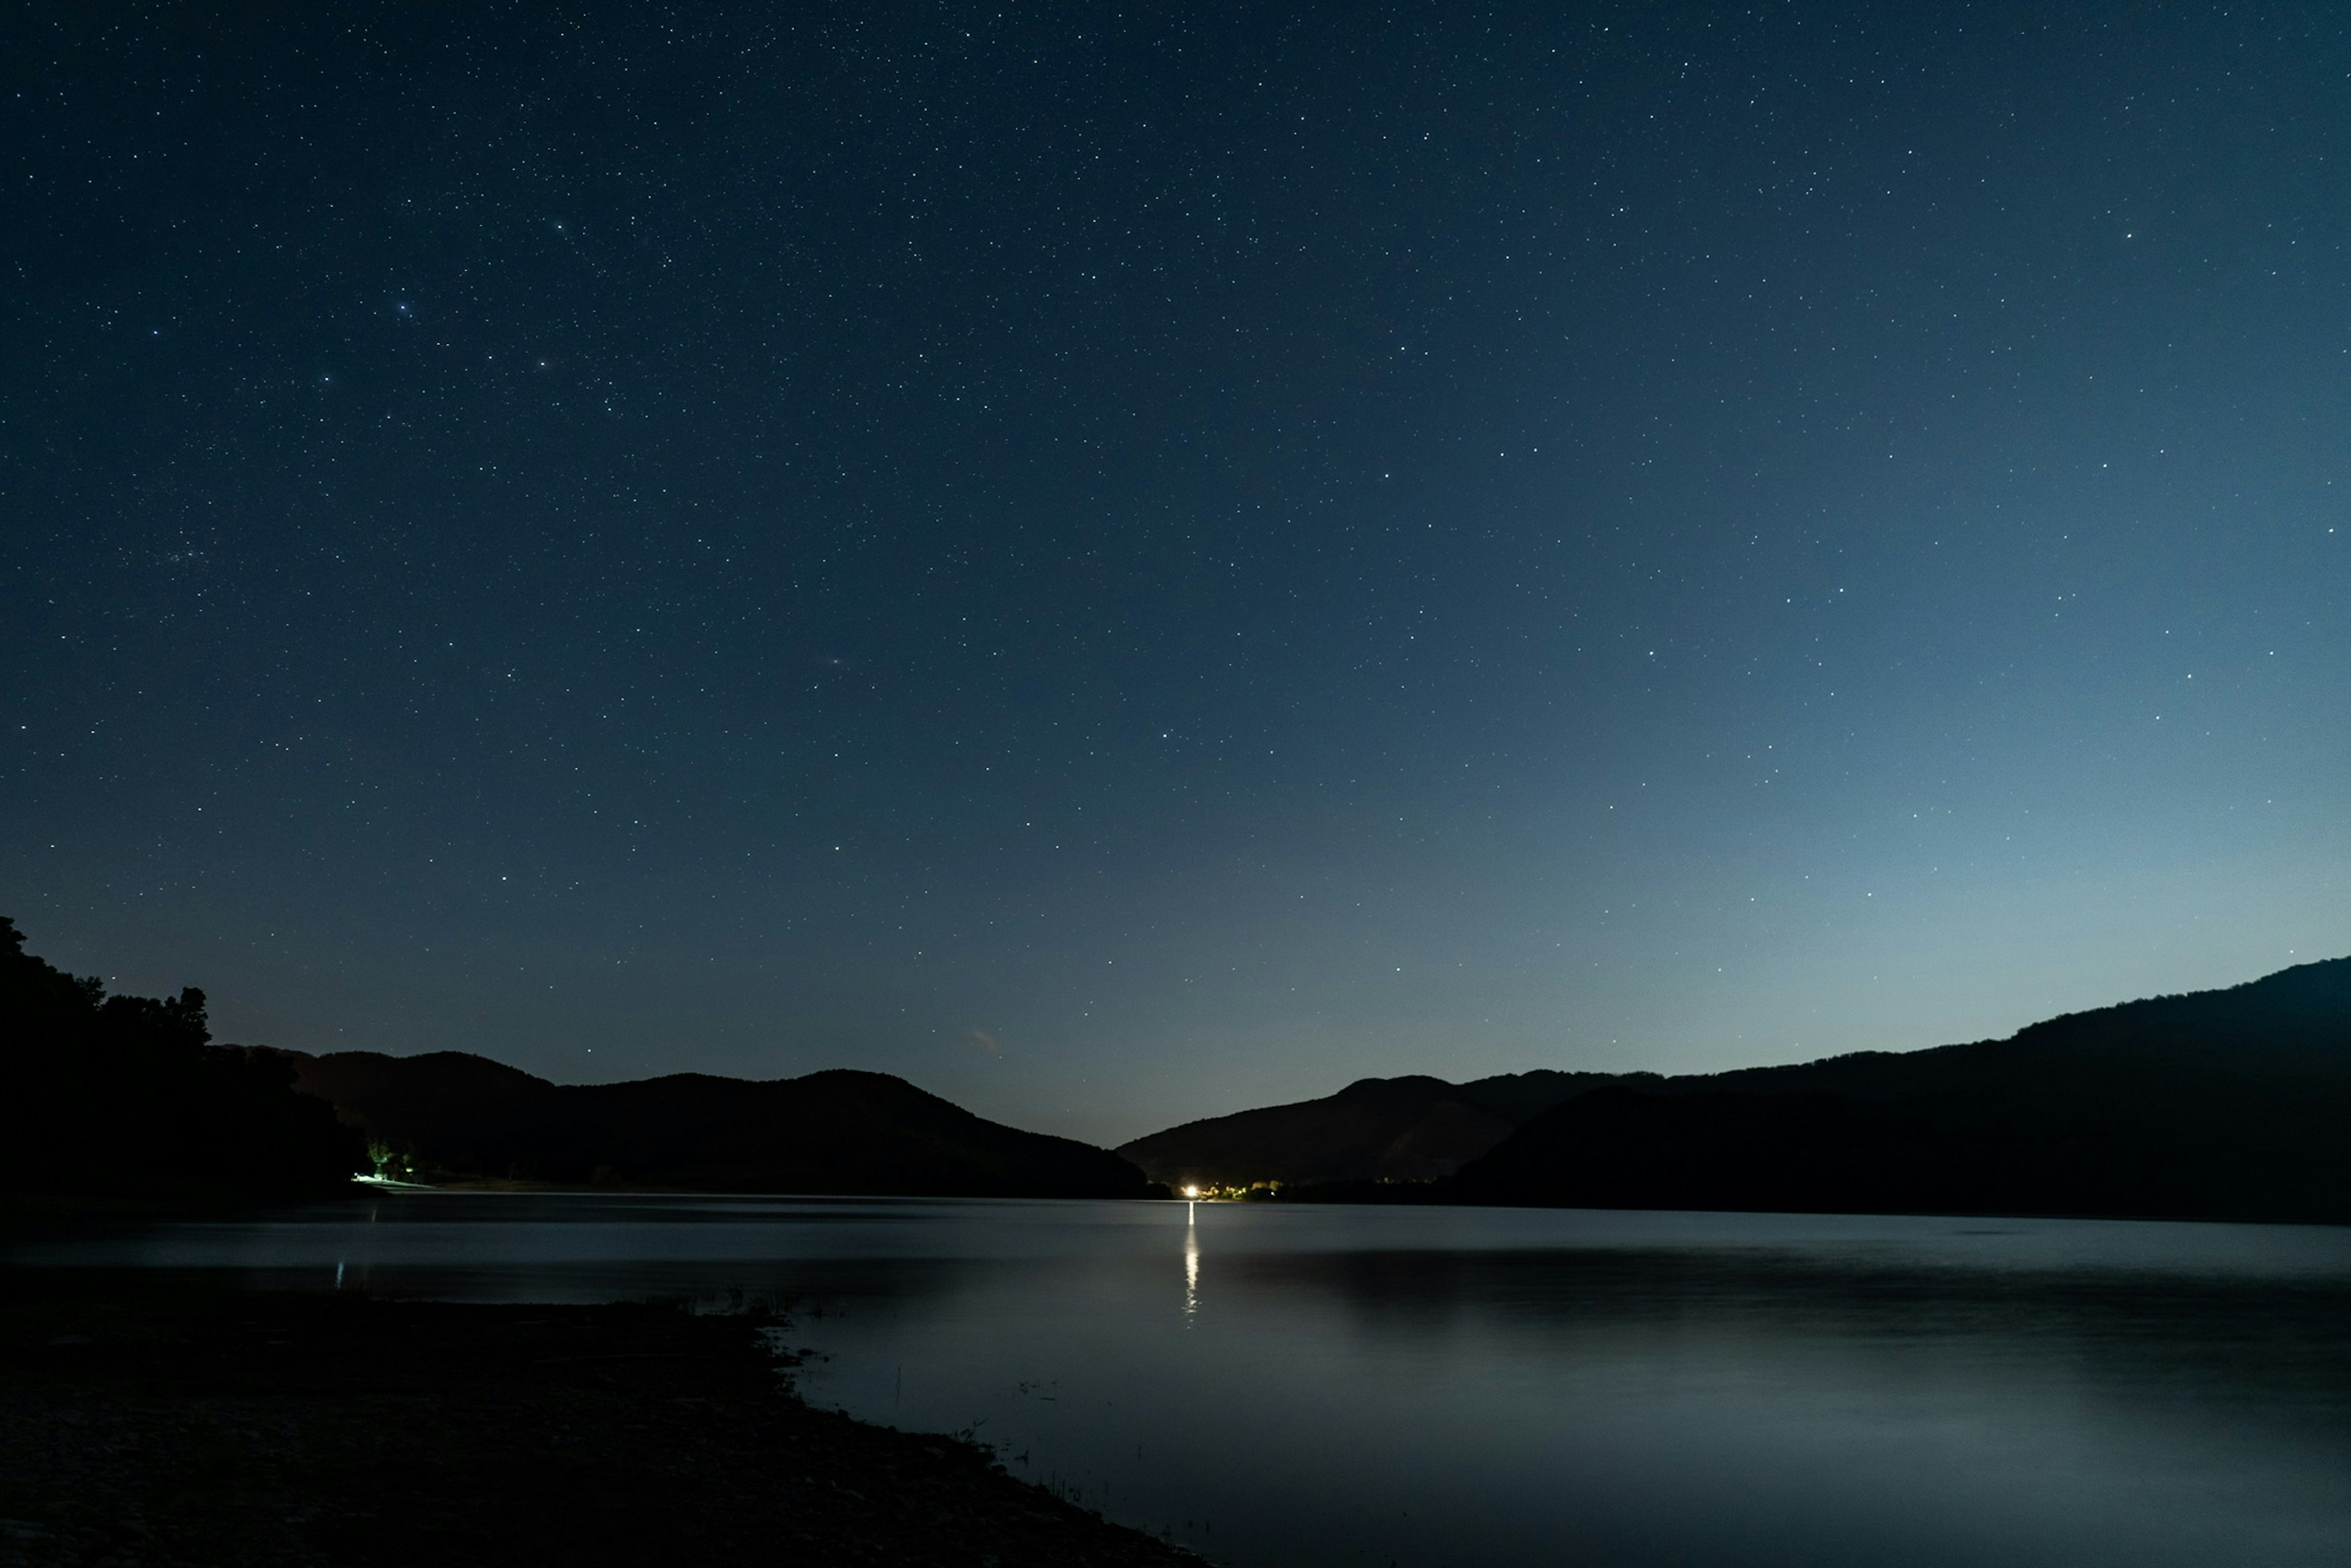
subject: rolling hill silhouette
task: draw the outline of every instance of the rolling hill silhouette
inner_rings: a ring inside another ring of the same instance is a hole
[[[893,1076],[841,1069],[781,1081],[751,1082],[691,1073],[604,1085],[559,1085],[479,1056],[444,1051],[405,1057],[351,1051],[294,1058],[299,1089],[325,1099],[373,1138],[413,1148],[422,1167],[448,1175],[528,1178],[565,1185],[619,1184],[706,1191],[1096,1197],[1151,1197],[1158,1190],[1129,1162],[1092,1145],[993,1124]]]
[[[1363,1079],[1322,1099],[1252,1110],[1184,1124],[1121,1145],[1116,1151],[1157,1181],[1237,1186],[1271,1181],[1292,1185],[1354,1181],[1426,1181],[1447,1175],[1496,1145],[1524,1120],[1583,1090],[1612,1081],[1604,1075],[1541,1071],[1457,1083],[1428,1076]]]
[[[1866,1052],[1802,1064],[1682,1078],[1626,1080],[1562,1103],[1528,1122],[1431,1194],[1449,1201],[1604,1207],[2028,1214],[2351,1221],[2351,958],[2302,965],[2230,989],[2151,998],[2049,1019],[2001,1040],[1903,1053]]]
[[[1226,1185],[1280,1180],[1297,1197],[1336,1200],[1806,1211],[1981,1213],[2351,1222],[2351,957],[2303,965],[2228,989],[2155,998],[2048,1019],[2004,1039],[1900,1053],[1868,1051],[1799,1064],[1677,1077],[1538,1071],[1457,1084],[1431,1077],[1363,1080],[1329,1097],[1186,1124],[1119,1148],[1157,1180]]]

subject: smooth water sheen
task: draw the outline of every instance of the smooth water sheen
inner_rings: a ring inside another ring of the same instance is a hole
[[[2331,1228],[1886,1218],[1117,1203],[394,1195],[247,1222],[179,1225],[16,1251],[10,1263],[234,1270],[261,1281],[472,1300],[580,1301],[739,1289],[796,1302],[789,1343],[822,1353],[800,1375],[809,1397],[900,1427],[973,1432],[1023,1474],[1234,1564],[1979,1565],[2341,1564],[2351,1562],[2351,1232]]]

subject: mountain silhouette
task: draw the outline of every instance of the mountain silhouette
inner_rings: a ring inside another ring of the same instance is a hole
[[[1541,1071],[1457,1083],[1428,1076],[1363,1079],[1322,1099],[1258,1109],[1186,1124],[1121,1145],[1116,1151],[1156,1180],[1174,1185],[1241,1186],[1269,1182],[1299,1185],[1354,1181],[1426,1181],[1449,1174],[1499,1144],[1526,1119],[1583,1090],[1611,1081],[1604,1075]]]
[[[361,1051],[294,1057],[299,1088],[327,1100],[371,1138],[403,1150],[428,1174],[531,1179],[566,1185],[618,1184],[706,1191],[1088,1197],[1164,1197],[1135,1166],[1113,1154],[1072,1140],[1024,1132],[986,1120],[893,1076],[840,1069],[788,1080],[752,1082],[688,1072],[611,1085],[559,1085],[479,1056],[444,1051],[403,1058]]]
[[[1628,1079],[1567,1100],[1530,1120],[1429,1194],[1447,1202],[1818,1211],[2105,1215],[2121,1217],[2351,1222],[2351,958],[2302,965],[2230,989],[2151,998],[2049,1019],[2004,1039],[1905,1053],[1865,1052],[1802,1064],[1669,1079]]]

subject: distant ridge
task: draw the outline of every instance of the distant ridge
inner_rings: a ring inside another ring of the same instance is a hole
[[[1116,1151],[1155,1180],[1172,1185],[1247,1186],[1252,1183],[1307,1184],[1353,1181],[1428,1181],[1449,1174],[1497,1145],[1524,1120],[1583,1091],[1612,1081],[1606,1075],[1540,1071],[1457,1083],[1428,1076],[1363,1079],[1325,1098],[1249,1111],[1190,1123],[1123,1145]]]
[[[2064,1215],[2351,1223],[2351,957],[2304,964],[2227,989],[2153,998],[2050,1019],[2002,1039],[1905,1052],[1865,1051],[1806,1063],[1673,1077],[1536,1071],[1458,1084],[1426,1076],[1362,1080],[1328,1097],[1191,1123],[1126,1144],[1119,1151],[1162,1182],[1236,1186],[1279,1180],[1296,1197],[1338,1200],[1702,1209]]]
[[[2351,957],[2305,964],[2228,989],[2149,998],[2048,1019],[2005,1039],[1904,1053],[1864,1052],[1809,1063],[1671,1079],[1629,1080],[1564,1102],[1533,1119],[1430,1194],[1446,1201],[1602,1207],[2083,1215],[2351,1222]]]
[[[893,1076],[851,1070],[821,1071],[795,1079],[753,1082],[688,1073],[622,1083],[565,1087],[475,1054],[444,1051],[401,1058],[366,1051],[293,1056],[298,1089],[331,1102],[346,1121],[407,1152],[426,1174],[713,1191],[1139,1198],[1157,1192],[1136,1167],[1113,1154],[1072,1140],[1024,1132],[986,1120]]]

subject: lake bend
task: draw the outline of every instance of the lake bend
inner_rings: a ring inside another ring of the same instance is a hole
[[[1283,1205],[425,1193],[385,1193],[232,1220],[170,1223],[15,1246],[7,1267],[174,1270],[263,1284],[487,1302],[757,1294],[789,1303],[785,1344],[811,1353],[795,1376],[809,1400],[892,1427],[971,1434],[1019,1474],[1224,1563],[1442,1568],[1604,1565],[2337,1565],[2351,1561],[2351,1229],[2106,1221]]]

